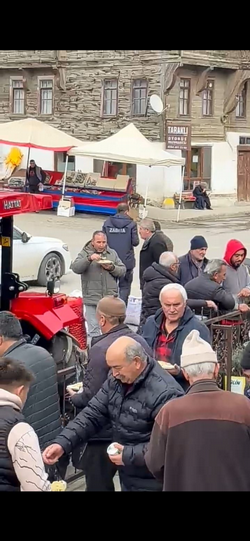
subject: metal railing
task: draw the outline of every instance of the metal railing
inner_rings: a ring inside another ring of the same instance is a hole
[[[243,350],[244,346],[250,339],[250,321],[249,316],[238,311],[234,311],[216,317],[204,320],[204,322],[209,328],[211,335],[212,346],[217,355],[218,361],[220,364],[220,384],[222,381],[223,376],[227,375],[227,390],[231,390],[231,378],[233,374],[239,375],[238,371],[240,370],[240,362],[234,364],[234,356],[237,352]]]

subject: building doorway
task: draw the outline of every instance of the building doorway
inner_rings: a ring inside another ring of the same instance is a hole
[[[250,145],[241,145],[237,147],[238,160],[237,161],[237,197],[238,201],[250,201]]]
[[[192,147],[190,151],[182,150],[182,157],[186,158],[184,177],[184,191],[192,191],[197,183],[202,182],[206,182],[207,186],[207,190],[211,188],[211,146],[205,146],[203,147]]]

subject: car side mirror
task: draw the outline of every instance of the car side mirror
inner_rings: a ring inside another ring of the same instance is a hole
[[[30,238],[28,234],[26,232],[22,232],[21,239],[23,243],[27,243],[28,242]]]

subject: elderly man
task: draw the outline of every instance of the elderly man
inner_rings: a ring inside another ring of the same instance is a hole
[[[112,430],[112,438],[116,445],[119,453],[109,458],[119,469],[122,490],[129,491],[162,491],[162,484],[153,478],[145,465],[144,455],[149,441],[154,420],[161,407],[170,399],[182,396],[183,392],[181,388],[173,378],[153,359],[146,354],[142,346],[130,337],[119,337],[107,350],[106,361],[112,373],[95,396],[73,421],[72,420],[56,439],[54,444],[48,447],[42,455],[46,464],[54,464],[64,453],[69,454],[80,441],[86,442],[111,422]]]
[[[83,299],[86,310],[86,317],[88,328],[88,334],[90,338],[100,335],[100,330],[96,316],[96,308],[100,299],[106,295],[112,295],[118,293],[118,279],[124,275],[126,271],[126,267],[119,258],[116,251],[107,246],[107,236],[101,231],[95,231],[91,241],[87,242],[71,266],[72,270],[77,274],[81,274],[82,289]]]
[[[203,273],[186,284],[185,288],[189,299],[207,299],[213,301],[220,312],[231,311],[235,305],[235,301],[231,293],[226,291],[222,285],[226,277],[227,267],[225,261],[218,259],[208,261]],[[195,311],[198,315],[201,313],[201,308],[197,307],[196,306]],[[210,310],[205,308],[204,311],[204,315],[210,315]]]
[[[147,218],[142,220],[140,224],[139,231],[140,236],[144,241],[143,245],[140,252],[139,274],[140,280],[140,287],[142,291],[144,283],[143,280],[143,274],[146,269],[155,262],[158,263],[160,255],[166,250],[172,250],[173,248],[172,242],[168,238],[169,242],[167,245],[161,229],[156,231],[155,225],[153,220]]]
[[[134,247],[139,246],[139,237],[136,223],[129,215],[129,205],[126,203],[120,203],[117,207],[117,213],[113,216],[108,217],[103,224],[103,231],[107,236],[108,245],[115,250],[126,268],[126,274],[119,279],[119,294],[126,304],[127,304],[130,293],[133,277],[133,270],[136,264],[134,252]]]
[[[97,318],[102,334],[102,335],[92,339],[92,346],[89,351],[89,360],[84,375],[83,388],[82,392],[76,393],[69,391],[73,403],[76,408],[81,409],[87,406],[92,397],[97,393],[107,378],[110,369],[106,362],[106,353],[111,344],[117,340],[120,336],[129,336],[142,345],[146,353],[150,356],[152,355],[151,349],[143,338],[134,332],[124,323],[126,316],[126,306],[123,300],[116,297],[107,296],[100,300],[97,306]],[[114,491],[113,477],[117,469],[113,463],[109,460],[107,453],[107,446],[112,442],[111,437],[111,426],[109,425],[89,442],[83,456],[83,461],[82,469],[84,469],[86,476],[86,491]],[[79,467],[79,463],[75,462],[76,454],[74,453],[74,464]]]
[[[196,236],[191,240],[190,247],[190,251],[185,255],[180,257],[179,260],[180,265],[179,270],[179,278],[182,285],[185,286],[185,284],[198,276],[204,269],[208,262],[208,260],[205,256],[207,251],[208,246],[206,241],[203,236]]]
[[[184,374],[190,384],[189,392],[178,401],[174,400],[165,405],[157,416],[145,458],[148,468],[159,481],[163,481],[163,491],[200,491],[205,492],[250,491],[250,464],[249,460],[250,450],[250,402],[246,397],[219,389],[216,382],[219,370],[216,355],[208,343],[201,339],[198,332],[194,330],[189,335],[184,342],[181,360],[181,365]]]
[[[179,261],[177,256],[172,252],[163,252],[159,259],[159,263],[154,263],[144,272],[143,277],[144,282],[142,298],[142,305],[140,325],[142,327],[149,316],[154,314],[161,306],[159,298],[160,292],[164,285],[175,283],[179,283],[178,275]],[[195,297],[187,301],[188,306],[192,309],[194,309],[198,312],[207,307],[216,309],[216,305],[209,300],[204,299],[204,296]]]
[[[177,380],[186,391],[187,383],[182,373],[180,365],[180,361],[183,344],[185,339],[193,328],[199,331],[203,339],[210,343],[211,339],[209,330],[195,315],[187,305],[187,294],[184,288],[179,284],[169,284],[164,286],[160,293],[160,302],[162,308],[157,311],[155,315],[148,318],[143,328],[143,336],[153,351],[155,359],[161,361],[166,361],[173,364],[173,368],[169,371]]]
[[[223,283],[224,288],[234,296],[235,302],[235,308],[243,312],[248,312],[250,308],[244,301],[250,297],[250,278],[248,268],[244,263],[247,253],[246,247],[238,240],[232,239],[227,244],[224,256],[224,259],[227,264],[227,270],[226,277]]]

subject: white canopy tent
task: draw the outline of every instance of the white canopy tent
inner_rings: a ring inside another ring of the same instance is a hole
[[[100,160],[151,166],[185,166],[185,158],[175,156],[175,155],[158,148],[145,137],[140,132],[132,123],[119,131],[115,134],[101,141],[87,144],[83,146],[71,148],[68,152],[69,155],[78,156],[89,156]],[[144,207],[145,209],[148,193],[148,181],[145,192],[145,202]],[[179,219],[180,205],[179,205],[177,220]],[[183,173],[182,175],[182,183],[183,185]],[[181,187],[182,194],[182,185]],[[181,194],[180,201],[181,203]]]

